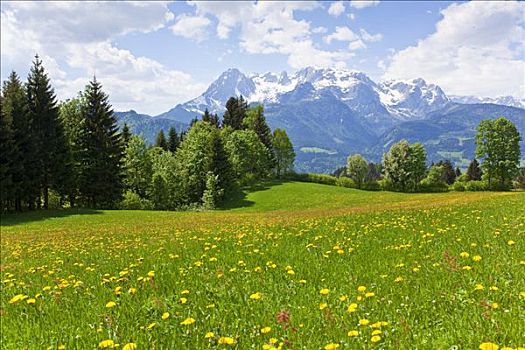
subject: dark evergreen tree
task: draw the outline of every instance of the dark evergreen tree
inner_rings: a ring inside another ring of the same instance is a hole
[[[376,164],[372,162],[371,161],[368,165],[368,169],[367,173],[365,177],[365,182],[368,182],[377,181],[381,179],[382,166],[380,162]]]
[[[239,98],[234,97],[230,97],[226,103],[226,111],[223,117],[223,126],[229,126],[236,130],[242,130],[245,126],[243,122],[245,117],[248,107],[247,103],[241,95]]]
[[[164,149],[166,152],[168,149],[168,144],[164,133],[162,129],[161,129],[157,135],[156,140],[155,146]]]
[[[473,180],[477,181],[481,180],[482,172],[480,168],[479,163],[476,159],[473,159],[469,165],[468,169],[467,170],[467,177],[469,181],[473,181]]]
[[[217,114],[215,113],[210,115],[210,123],[216,127],[217,128],[221,127],[220,126],[220,120]]]
[[[457,178],[462,175],[461,169],[458,167],[457,166],[455,170],[456,178]]]
[[[444,178],[443,180],[449,185],[453,184],[455,180],[456,176],[456,174],[452,164],[450,160],[440,161],[436,164],[443,167],[443,174]]]
[[[211,120],[211,116],[207,108],[206,108],[204,113],[202,117],[202,121],[208,122],[208,124]]]
[[[12,130],[12,122],[10,113],[6,109],[3,96],[0,96],[0,212],[12,209],[13,207],[14,192],[13,183],[13,169],[14,165],[13,158],[16,153],[13,131]]]
[[[6,119],[11,125],[12,135],[14,144],[12,150],[10,171],[12,184],[12,191],[15,210],[21,211],[23,203],[27,205],[29,209],[33,209],[39,191],[38,174],[38,170],[34,165],[37,160],[35,141],[33,134],[33,129],[27,106],[27,96],[18,75],[13,71],[9,77],[8,81],[4,82],[2,94],[4,98],[2,107]]]
[[[107,96],[102,90],[100,83],[94,78],[85,89],[85,103],[82,107],[82,114],[85,124],[85,130],[83,134],[83,151],[81,155],[83,167],[81,177],[81,185],[80,192],[87,204],[93,207],[114,207],[116,201],[120,199],[122,194],[122,179],[121,168],[123,153],[123,147],[121,137],[118,129],[117,122]]]
[[[167,147],[170,152],[175,153],[175,152],[179,146],[180,142],[179,137],[174,127],[170,127],[168,134],[168,136]]]
[[[62,181],[67,175],[67,149],[64,136],[63,127],[59,119],[57,103],[55,94],[48,77],[42,65],[42,62],[37,55],[34,61],[28,77],[26,88],[28,103],[28,111],[32,122],[33,130],[32,135],[35,140],[38,156],[33,165],[38,171],[37,177],[43,200],[43,208],[48,209],[49,191],[52,188],[60,190],[60,185]],[[36,204],[40,206],[40,201]]]
[[[121,133],[122,140],[123,142],[123,146],[126,147],[131,137],[131,132],[126,122],[123,126]]]

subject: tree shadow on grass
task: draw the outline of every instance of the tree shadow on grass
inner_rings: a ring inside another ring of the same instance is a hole
[[[73,209],[47,210],[40,210],[18,213],[8,213],[6,214],[2,213],[0,217],[0,227],[6,227],[15,226],[38,221],[44,221],[49,219],[66,217],[74,215],[87,215],[102,214],[102,211],[91,209],[85,209],[75,208]]]
[[[247,199],[247,194],[255,192],[264,191],[276,186],[281,185],[285,181],[275,180],[257,183],[249,186],[242,187],[236,190],[228,196],[228,199],[223,202],[217,210],[228,210],[237,208],[250,207],[255,205],[255,202],[251,201]]]

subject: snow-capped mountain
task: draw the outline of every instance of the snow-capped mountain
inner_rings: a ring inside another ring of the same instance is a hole
[[[451,95],[449,97],[451,101],[464,104],[479,104],[477,103],[485,104],[489,103],[494,104],[509,106],[519,108],[525,108],[525,99],[519,99],[512,96],[501,96],[493,98],[489,97],[464,96],[459,96]]]
[[[158,116],[165,118],[172,118],[187,122],[196,116],[202,114],[205,108],[215,113],[222,113],[227,99],[232,96],[241,95],[250,103],[261,103],[266,105],[274,103],[280,103],[282,97],[297,89],[304,90],[303,84],[309,83],[313,88],[307,97],[311,99],[319,98],[327,93],[331,94],[378,128],[379,133],[399,120],[421,119],[427,114],[445,106],[450,101],[441,89],[433,84],[428,84],[422,79],[417,79],[410,81],[390,81],[378,84],[373,81],[364,73],[350,70],[329,68],[323,69],[309,67],[300,70],[290,76],[285,72],[277,73],[252,74],[246,75],[236,69],[229,69],[220,75],[201,96],[182,104]]]
[[[241,95],[250,103],[260,103],[264,105],[266,118],[271,128],[285,128],[290,137],[297,152],[296,166],[299,171],[329,172],[344,163],[349,153],[361,153],[370,160],[378,161],[389,146],[403,138],[413,142],[422,142],[427,150],[429,160],[449,159],[459,166],[466,167],[470,159],[474,158],[475,144],[474,139],[476,127],[481,120],[503,116],[512,121],[518,128],[521,134],[525,135],[525,103],[512,97],[490,98],[447,96],[439,86],[420,79],[375,82],[364,73],[345,69],[321,69],[308,67],[291,74],[284,73],[245,74],[234,68],[224,72],[197,98],[178,105],[148,122],[146,116],[137,122],[131,113],[120,113],[119,120],[130,124],[132,131],[151,137],[160,126],[176,121],[183,123],[176,126],[178,130],[185,129],[191,120],[202,115],[206,108],[213,113],[222,114],[228,97]],[[521,143],[525,159],[525,137]]]

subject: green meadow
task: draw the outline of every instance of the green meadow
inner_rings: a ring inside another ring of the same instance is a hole
[[[484,349],[525,348],[525,192],[456,192],[429,194],[370,192],[311,183],[273,182],[250,188],[215,211],[189,212],[66,210],[4,215],[1,224],[1,339],[2,349],[368,349]]]

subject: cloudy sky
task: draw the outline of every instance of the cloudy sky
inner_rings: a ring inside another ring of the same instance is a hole
[[[423,78],[430,82],[439,84],[447,94],[489,96],[511,95],[525,98],[525,3],[511,2],[394,2],[390,1],[280,2],[81,2],[1,2],[1,79],[5,79],[12,69],[25,78],[35,52],[42,57],[60,99],[72,98],[94,74],[103,84],[116,110],[134,109],[142,113],[157,114],[198,95],[224,70],[234,66],[244,72],[293,71],[307,66],[342,67],[363,71],[375,80]]]

